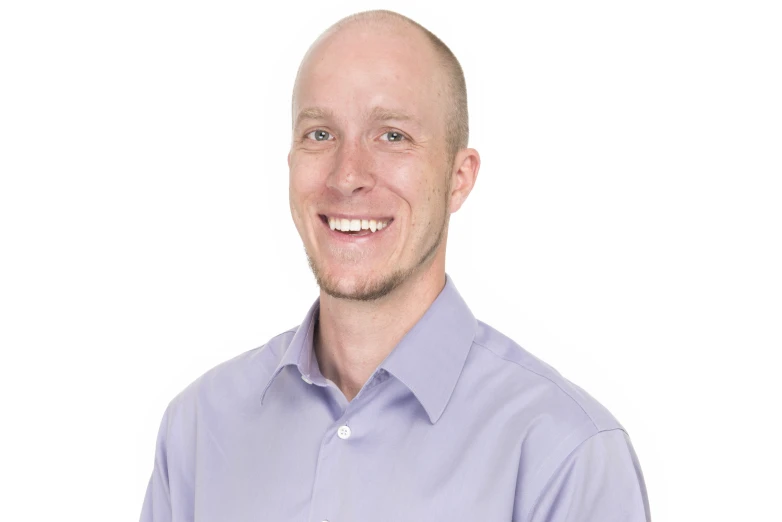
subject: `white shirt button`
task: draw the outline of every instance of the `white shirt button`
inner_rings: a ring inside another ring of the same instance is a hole
[[[351,434],[351,430],[350,429],[347,425],[344,425],[339,428],[337,433],[340,439],[347,439],[349,438]]]
[[[302,375],[301,377],[305,382],[309,384],[313,384],[313,380],[312,382],[306,375]]]

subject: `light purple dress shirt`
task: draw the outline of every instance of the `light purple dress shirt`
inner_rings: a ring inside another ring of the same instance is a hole
[[[651,516],[641,468],[626,431],[605,407],[558,372],[491,327],[475,319],[447,275],[445,287],[423,317],[382,362],[352,401],[321,374],[312,347],[319,302],[315,302],[299,327],[280,334],[261,347],[242,354],[208,371],[171,401],[161,422],[154,465],[141,514],[142,522],[611,522],[648,522]]]

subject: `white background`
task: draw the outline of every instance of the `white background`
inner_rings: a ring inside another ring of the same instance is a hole
[[[505,333],[605,404],[627,429],[641,461],[655,521],[780,520],[780,380],[775,358],[782,347],[782,221],[780,179],[782,172],[782,19],[774,2],[671,1],[625,2],[430,3],[402,0],[385,4],[374,2],[4,2],[0,8],[0,402],[0,520],[137,520],[152,465],[157,426],[168,400],[204,371],[299,323],[318,293],[288,211],[286,158],[290,135],[290,92],[298,63],[311,41],[330,24],[353,11],[390,7],[426,25],[451,47],[467,72],[472,143],[484,160],[474,193],[452,220],[447,269],[476,316]]]

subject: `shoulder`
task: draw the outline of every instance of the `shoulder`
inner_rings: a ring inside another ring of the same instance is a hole
[[[166,410],[167,421],[188,425],[196,421],[197,417],[205,418],[232,410],[255,410],[263,388],[275,369],[298,327],[297,326],[275,336],[261,346],[244,352],[211,368],[192,382],[171,400]]]
[[[479,320],[470,356],[472,365],[464,369],[473,375],[469,380],[474,394],[483,396],[482,406],[490,408],[503,417],[504,433],[515,433],[519,462],[518,486],[527,491],[540,491],[544,482],[567,457],[597,434],[605,432],[625,432],[624,428],[608,409],[581,387],[568,380],[553,367],[523,348],[511,339]]]
[[[502,380],[504,385],[517,394],[525,394],[535,398],[526,407],[540,408],[549,415],[561,417],[560,421],[571,426],[586,424],[590,435],[601,431],[619,428],[623,429],[619,422],[608,409],[582,388],[569,380],[553,367],[531,353],[502,333],[483,322],[478,320],[473,350],[484,353],[477,355]]]

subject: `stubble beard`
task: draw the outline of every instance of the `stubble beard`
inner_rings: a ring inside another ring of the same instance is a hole
[[[326,277],[315,261],[305,249],[309,266],[320,289],[328,295],[335,298],[356,301],[373,301],[384,297],[388,295],[401,285],[426,267],[427,263],[434,257],[444,238],[448,223],[448,209],[446,205],[441,226],[433,242],[416,263],[409,267],[396,270],[379,279],[367,279],[357,285],[353,292],[348,293],[340,290],[338,285],[339,281]]]
[[[419,259],[416,263],[409,267],[396,270],[379,279],[367,279],[357,285],[353,292],[347,293],[339,289],[338,281],[331,278],[327,278],[319,268],[313,258],[305,250],[309,266],[312,271],[317,283],[321,290],[331,297],[355,301],[373,301],[388,295],[422,269],[434,256],[444,237],[447,223],[445,219],[433,243]]]
[[[327,278],[305,247],[305,253],[310,268],[320,289],[328,295],[335,298],[356,301],[373,301],[384,297],[388,295],[401,285],[426,267],[435,255],[446,235],[446,231],[449,223],[449,201],[451,189],[451,183],[450,172],[446,172],[446,179],[444,195],[444,209],[440,228],[433,242],[416,263],[409,267],[398,269],[378,280],[365,279],[362,284],[358,284],[352,293],[342,292],[338,287],[338,280]]]

